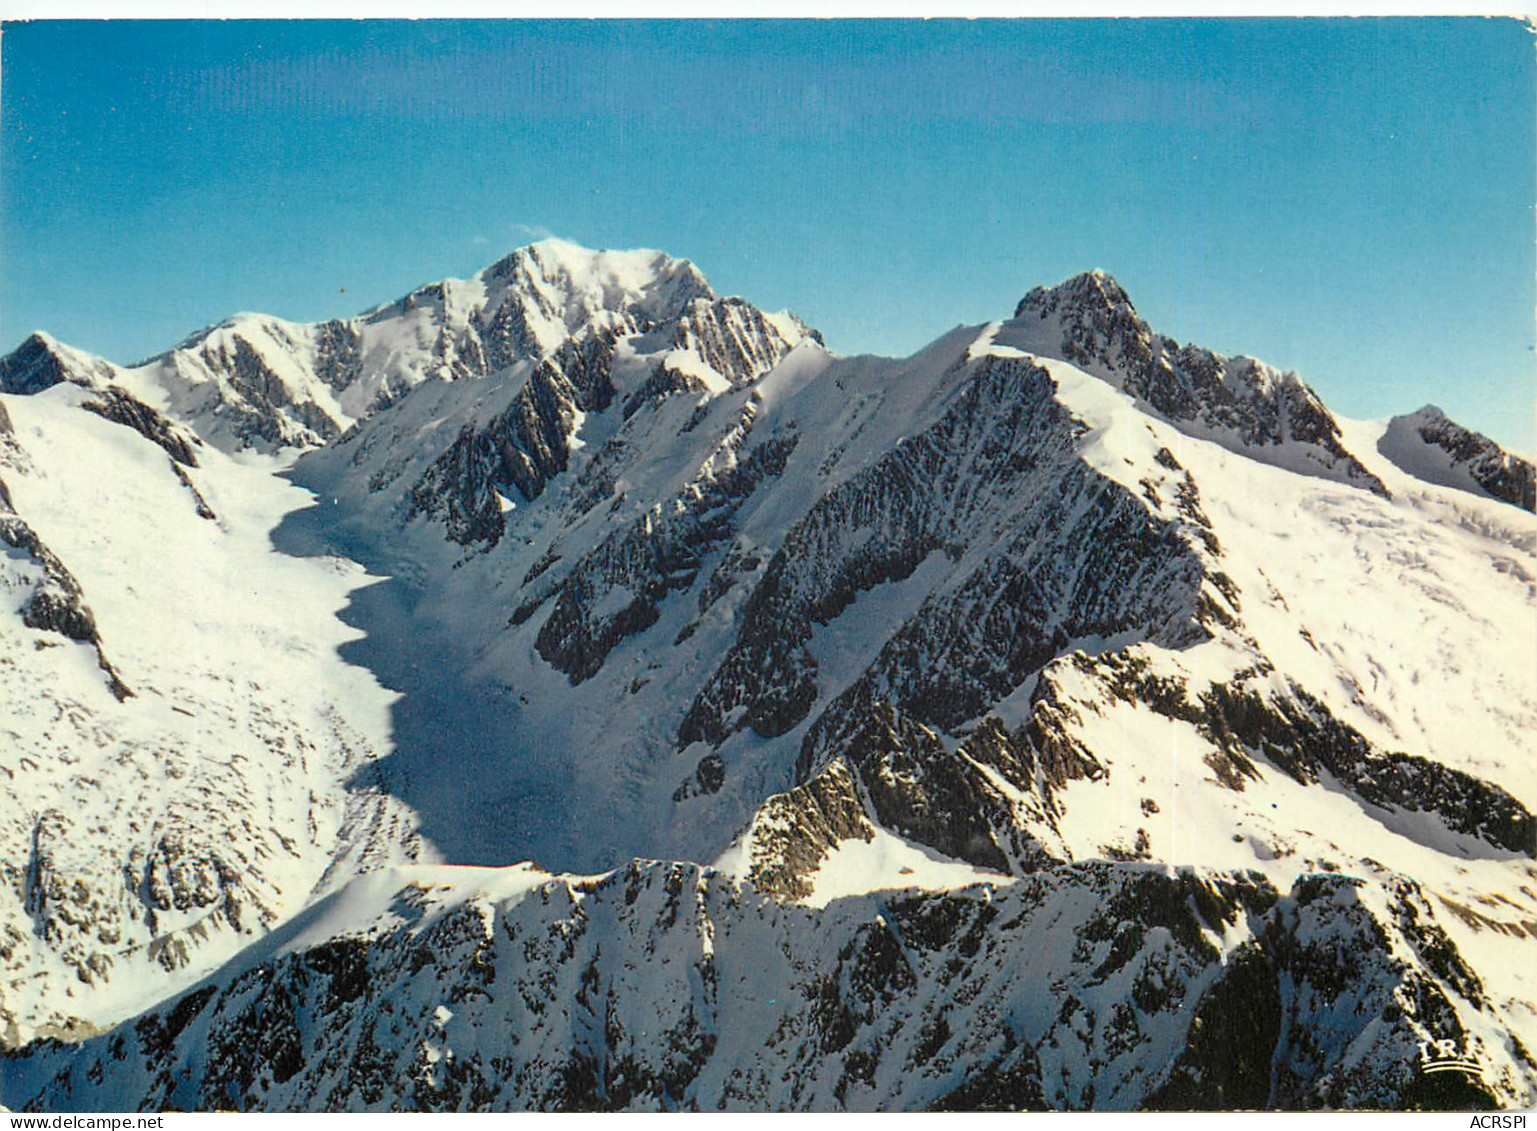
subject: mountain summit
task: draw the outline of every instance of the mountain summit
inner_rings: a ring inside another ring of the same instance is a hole
[[[209,441],[227,448],[311,447],[323,444],[425,381],[486,377],[554,355],[564,347],[644,331],[676,348],[696,351],[733,381],[762,370],[810,330],[791,315],[766,316],[739,299],[718,297],[694,264],[653,251],[592,251],[561,240],[547,240],[516,251],[469,279],[436,282],[354,318],[302,325],[259,314],[241,314],[189,336],[179,346],[126,369],[61,346],[45,335],[35,335],[0,363],[0,390],[25,394],[64,381],[90,386],[119,385],[143,401],[196,425]]]
[[[654,252],[594,252],[551,240],[352,319],[305,326],[244,314],[126,370],[35,337],[0,364],[3,590],[15,596],[0,642],[11,739],[0,753],[0,828],[16,866],[0,911],[0,1103],[13,1108],[600,1109],[1383,1108],[1528,1104],[1537,1092],[1537,987],[1528,953],[1537,916],[1537,670],[1509,660],[1537,648],[1537,539],[1529,464],[1429,409],[1379,424],[1338,418],[1297,375],[1159,335],[1103,271],[1030,291],[1009,318],[952,330],[909,358],[837,357],[801,320],[716,295],[692,264]],[[1418,1049],[1451,1040],[1477,1077],[1424,1075]]]
[[[1249,356],[1230,358],[1156,333],[1139,317],[1124,289],[1105,272],[1095,271],[1074,277],[1054,288],[1034,288],[1020,303],[999,341],[1064,359],[1130,393],[1152,411],[1192,435],[1211,440],[1256,459],[1295,471],[1358,484],[1381,494],[1386,487],[1341,445],[1339,426],[1316,393],[1294,373],[1279,371]]]

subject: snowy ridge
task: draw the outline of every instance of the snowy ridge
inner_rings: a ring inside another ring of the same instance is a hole
[[[1452,422],[1435,406],[1427,406],[1416,412],[1390,420],[1377,449],[1402,470],[1425,481],[1490,496],[1531,511],[1537,511],[1537,469],[1529,462],[1499,448],[1492,440]]]
[[[1227,358],[1195,345],[1184,345],[1153,331],[1137,313],[1124,289],[1106,273],[1094,270],[1052,288],[1036,287],[1021,301],[1012,320],[1001,327],[998,343],[1067,361],[1133,395],[1142,405],[1191,435],[1212,440],[1249,458],[1304,474],[1353,483],[1379,493],[1386,490],[1340,442],[1338,423],[1313,390],[1294,373],[1279,371],[1251,357]]]
[[[167,1009],[75,1047],[37,1044],[6,1061],[3,1100],[20,1110],[162,1108],[238,1110],[988,1110],[1405,1106],[1427,1087],[1416,1068],[1418,1040],[1453,1028],[1492,1096],[1521,1097],[1532,1064],[1498,1027],[1475,974],[1449,949],[1440,909],[1407,877],[1383,876],[1380,890],[1344,876],[1309,875],[1281,893],[1260,877],[1097,862],[1037,873],[1011,885],[948,894],[842,898],[819,910],[777,904],[713,871],[690,865],[639,862],[599,878],[542,877],[523,868],[463,881],[444,868],[379,874],[318,906],[291,937],[225,969]],[[351,918],[369,906],[380,910],[366,929]]]
[[[120,367],[64,346],[38,333],[0,363],[0,391],[26,394],[62,381],[99,386],[114,383],[150,405],[195,425],[207,439],[227,449],[252,447],[267,450],[322,445],[421,383],[495,375],[520,361],[539,360],[586,333],[662,330],[675,336],[680,347],[706,346],[734,380],[756,365],[777,360],[772,342],[790,346],[809,330],[790,314],[769,319],[737,299],[719,299],[693,264],[652,251],[594,252],[558,239],[522,248],[468,280],[443,280],[354,318],[302,325],[260,314],[241,314],[192,335],[173,349],[132,367]]]

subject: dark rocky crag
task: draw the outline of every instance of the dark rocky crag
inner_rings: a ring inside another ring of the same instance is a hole
[[[1490,496],[1530,512],[1537,512],[1537,470],[1531,462],[1504,450],[1492,440],[1449,419],[1435,406],[1427,406],[1415,413],[1393,419],[1382,442],[1383,453],[1391,459],[1411,463],[1405,470],[1415,473],[1414,460],[1405,460],[1404,441],[1411,436],[1437,453],[1450,466],[1436,478],[1450,485],[1463,486],[1455,474],[1459,472]]]
[[[1295,449],[1301,458],[1288,460],[1286,466],[1346,481],[1385,496],[1388,489],[1343,447],[1337,422],[1315,392],[1292,373],[1281,373],[1250,357],[1228,358],[1198,346],[1180,343],[1151,329],[1137,313],[1124,289],[1112,277],[1097,271],[1077,276],[1053,288],[1037,287],[1022,299],[1015,311],[1015,321],[999,339],[1010,342],[1010,331],[1023,332],[1031,341],[1045,333],[1050,356],[1059,356],[1092,373],[1110,378],[1171,423],[1263,460],[1277,459],[1283,446]]]
[[[22,395],[30,395],[64,382],[87,384],[109,381],[112,376],[111,366],[97,359],[89,359],[60,345],[45,334],[33,333],[13,352],[0,358],[0,392]]]

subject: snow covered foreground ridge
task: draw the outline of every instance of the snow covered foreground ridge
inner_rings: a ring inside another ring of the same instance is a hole
[[[36,336],[0,363],[0,509],[4,718],[0,988],[0,1105],[23,1107],[1288,1107],[1530,1103],[1537,1083],[1537,881],[1532,810],[1537,803],[1537,533],[1530,466],[1430,409],[1378,425],[1337,419],[1297,376],[1159,336],[1101,272],[1030,292],[1008,320],[954,330],[908,360],[834,357],[801,321],[716,295],[693,265],[653,252],[598,253],[550,242],[353,319],[308,326],[243,315],[127,370]],[[1484,1069],[1479,1081],[1418,1073],[1418,1041],[1452,1040]],[[445,867],[530,861],[576,875]]]
[[[638,862],[601,878],[552,878],[521,869],[467,877],[449,869],[395,869],[358,880],[169,1008],[76,1046],[36,1043],[6,1063],[9,1079],[30,1110],[66,1107],[276,1110],[936,1109],[1398,1107],[1437,1086],[1416,1076],[1417,1022],[1471,1020],[1461,1042],[1499,1093],[1515,1090],[1530,1071],[1491,1022],[1477,977],[1431,923],[1427,897],[1407,878],[1377,888],[1341,876],[1309,876],[1284,897],[1260,877],[1094,862],[1038,873],[996,890],[855,897],[818,911],[780,904],[697,865]]]

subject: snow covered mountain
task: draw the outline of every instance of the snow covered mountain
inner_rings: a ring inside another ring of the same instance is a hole
[[[808,332],[793,316],[766,316],[739,300],[718,298],[693,264],[652,251],[591,253],[554,240],[522,248],[468,280],[442,280],[355,318],[302,325],[258,314],[242,314],[192,335],[178,346],[137,365],[124,369],[71,349],[38,332],[0,363],[0,391],[28,394],[64,381],[95,387],[115,385],[188,423],[212,442],[266,450],[319,445],[423,382],[482,377],[592,341],[650,332],[659,363],[671,352],[693,354],[728,380],[740,381],[772,364],[781,350]]]
[[[1329,874],[1300,878],[1284,896],[1261,878],[1091,861],[957,893],[848,896],[817,910],[778,902],[699,865],[638,862],[599,877],[551,877],[530,869],[410,869],[377,871],[268,938],[173,1007],[77,1046],[34,1044],[6,1063],[10,1089],[39,1108],[344,1110],[871,1109],[991,1110],[1399,1106],[1414,1102],[1418,1034],[1425,1025],[1443,1026],[1480,1057],[1495,1090],[1519,1090],[1533,1066],[1509,1047],[1474,973],[1433,923],[1433,901],[1409,879],[1383,887]]]
[[[20,1107],[1288,1107],[1530,1102],[1537,1089],[1537,865],[1537,539],[1532,466],[1430,409],[1381,424],[1337,419],[1298,376],[1157,335],[1103,272],[1030,291],[1009,320],[952,330],[909,359],[834,356],[802,321],[716,295],[692,264],[652,252],[592,252],[552,240],[354,319],[305,327],[244,315],[127,370],[35,336],[0,364],[3,565],[15,612],[4,637],[13,747],[0,755],[13,866],[0,918],[0,1016],[17,1051],[0,1061],[0,1103]],[[1417,1042],[1449,1039],[1484,1068],[1478,1081],[1422,1075]],[[152,1006],[139,1020],[75,1045],[28,1038],[85,1035]]]

